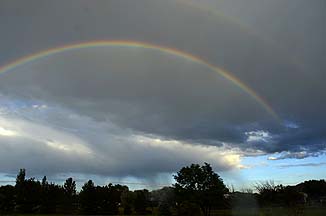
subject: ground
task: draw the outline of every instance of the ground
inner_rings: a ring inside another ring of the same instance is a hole
[[[276,216],[274,215],[281,216],[325,216],[326,214],[326,208],[307,208],[302,211],[303,210],[298,210],[278,208],[265,208],[267,209],[253,210],[248,209],[246,210],[223,210],[213,211],[211,215],[212,216]],[[31,215],[11,214],[7,216],[33,216]],[[35,216],[50,216],[48,215],[32,215]],[[53,216],[64,216],[62,215],[50,215]],[[151,215],[146,215],[149,216]]]

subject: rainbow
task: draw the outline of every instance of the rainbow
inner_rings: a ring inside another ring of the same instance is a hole
[[[208,62],[205,60],[186,52],[172,48],[149,43],[141,42],[137,41],[117,40],[100,40],[98,41],[91,41],[65,45],[48,49],[25,56],[5,65],[0,68],[0,74],[3,73],[8,72],[23,64],[37,60],[56,54],[68,51],[86,48],[105,47],[121,47],[136,48],[149,49],[159,51],[167,54],[172,55],[183,58],[192,62],[200,64],[217,73],[237,86],[249,95],[259,103],[266,111],[272,115],[275,120],[279,121],[279,117],[269,104],[260,96],[253,90],[240,80],[229,72]]]
[[[257,37],[262,38],[256,31],[249,26],[238,20],[230,16],[228,16],[211,7],[207,6],[201,2],[200,1],[186,0],[174,0],[178,3],[182,5],[186,5],[190,7],[205,13],[208,15],[211,15],[217,17],[215,18],[220,18],[233,24],[234,24],[243,31],[254,36],[259,36]]]

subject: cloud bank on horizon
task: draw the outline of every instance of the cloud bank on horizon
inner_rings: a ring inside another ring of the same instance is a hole
[[[246,3],[244,11],[233,10],[230,5],[242,5],[241,1],[204,1],[200,3],[220,10],[223,16],[216,16],[216,12],[206,13],[203,8],[172,1],[97,1],[95,5],[83,0],[77,5],[64,5],[51,1],[31,1],[24,3],[13,1],[1,1],[0,24],[5,33],[0,36],[0,46],[4,55],[0,56],[0,63],[4,65],[11,60],[56,46],[84,41],[93,41],[101,39],[126,39],[136,41],[143,41],[175,48],[199,57],[228,70],[269,102],[283,122],[278,122],[252,97],[236,85],[210,69],[192,61],[156,50],[139,47],[91,47],[58,53],[20,65],[0,75],[0,172],[13,173],[23,166],[36,174],[78,173],[122,177],[128,176],[141,177],[150,177],[163,173],[171,173],[190,163],[210,162],[216,171],[248,168],[241,163],[241,158],[267,155],[267,160],[298,159],[318,156],[326,152],[326,113],[326,93],[324,85],[326,64],[322,57],[326,50],[324,38],[326,34],[323,24],[325,17],[325,2],[316,0],[311,2],[299,1],[294,11],[290,1],[274,1],[271,5],[252,0]],[[233,20],[242,17],[245,24],[257,28],[257,34],[246,30]],[[282,9],[278,17],[263,13],[267,8],[275,10]],[[252,9],[260,19],[253,19],[250,14]],[[287,20],[292,24],[285,30],[286,23],[280,21]],[[269,33],[265,38],[258,37],[262,32]],[[279,40],[279,47],[273,45]],[[289,164],[282,167],[296,166]],[[300,24],[300,28],[292,27]]]

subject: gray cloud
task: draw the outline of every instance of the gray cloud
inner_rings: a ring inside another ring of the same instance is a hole
[[[279,167],[283,168],[296,167],[314,167],[325,166],[326,164],[325,162],[322,162],[318,163],[310,163],[294,164],[288,164],[280,165]]]
[[[194,162],[201,163],[208,161],[218,170],[228,170],[240,167],[240,156],[241,152],[222,147],[195,145],[183,141],[169,140],[153,135],[136,132],[132,130],[120,128],[108,121],[97,122],[86,116],[81,116],[69,110],[48,106],[43,111],[43,115],[39,113],[36,120],[30,113],[40,112],[35,105],[26,106],[20,110],[20,119],[9,114],[0,118],[0,142],[2,149],[0,153],[1,163],[0,169],[4,172],[13,173],[23,166],[35,174],[48,174],[52,175],[68,172],[120,177],[131,176],[142,177],[146,176],[153,177],[160,173],[170,173],[187,164]],[[23,115],[30,119],[22,119]]]
[[[178,139],[218,140],[232,142],[242,142],[245,128],[235,129],[234,125],[249,124],[264,118],[273,120],[270,115],[255,101],[239,88],[216,73],[202,66],[175,56],[168,56],[159,51],[145,50],[138,48],[91,48],[84,50],[74,51],[56,55],[2,75],[1,84],[1,89],[9,94],[14,94],[18,97],[25,98],[32,97],[36,100],[41,100],[52,103],[57,103],[100,121],[108,118],[122,126],[148,133],[152,133]]]
[[[275,160],[292,159],[303,159],[309,157],[317,157],[323,154],[325,154],[325,151],[315,152],[311,152],[303,151],[297,152],[293,151],[295,152],[283,152],[280,156],[274,157],[275,156],[268,157],[268,160]]]

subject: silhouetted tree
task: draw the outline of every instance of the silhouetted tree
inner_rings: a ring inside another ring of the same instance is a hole
[[[310,181],[306,181],[295,186],[298,191],[306,193],[310,199],[313,199],[318,200],[320,197],[325,196],[326,196],[326,181],[324,180],[308,180]]]
[[[14,211],[15,203],[15,190],[14,186],[8,185],[4,186],[1,186],[0,189],[0,213],[9,213]]]
[[[66,180],[63,187],[65,195],[70,198],[74,197],[76,194],[76,185],[75,180],[74,182],[72,178],[69,178],[67,179]]]
[[[135,197],[133,192],[128,190],[126,190],[121,193],[121,206],[122,206],[124,211],[124,215],[128,215],[132,214],[132,208],[134,204]]]
[[[178,203],[180,205],[185,201],[196,204],[199,206],[205,216],[210,215],[211,208],[214,206],[222,205],[224,196],[228,191],[222,180],[218,174],[214,172],[209,164],[207,162],[202,166],[195,164],[190,165],[192,166],[183,167],[174,177],[177,183],[174,185]]]
[[[41,187],[41,213],[60,213],[64,212],[64,199],[65,195],[64,192],[63,187],[60,186],[53,183],[48,183],[48,182],[45,175],[42,180]]]
[[[51,209],[51,203],[49,201],[50,197],[49,190],[49,184],[48,184],[46,176],[44,176],[41,183],[41,207],[40,212],[43,213],[50,213],[55,211],[55,209]]]
[[[280,205],[280,200],[278,196],[279,196],[277,191],[280,186],[276,186],[273,181],[269,180],[271,181],[266,181],[257,183],[255,186],[255,187],[259,194],[258,198],[259,202],[260,205],[263,206]]]
[[[76,185],[75,180],[74,182],[72,178],[67,178],[63,186],[64,197],[63,204],[64,212],[67,213],[73,213],[74,210],[76,206],[75,204],[76,202],[76,193],[77,195],[76,189]]]
[[[76,184],[72,178],[68,178],[62,186],[57,184],[48,182],[45,175],[41,182],[32,178],[26,179],[26,174],[25,169],[21,169],[16,177],[16,186],[0,186],[0,214],[22,213],[35,214],[39,213],[50,214],[88,214],[115,215],[119,214],[119,207],[122,207],[125,215],[132,214],[147,214],[151,213],[150,209],[156,207],[158,215],[177,215],[192,216],[209,215],[212,208],[226,207],[224,195],[228,190],[225,186],[222,179],[214,172],[209,164],[206,163],[202,166],[194,164],[188,167],[183,167],[174,177],[177,183],[172,187],[165,187],[161,189],[150,192],[146,190],[129,191],[128,186],[110,184],[103,186],[95,186],[92,180],[90,180],[84,184],[79,194],[76,191]],[[298,215],[303,213],[304,205],[308,194],[319,202],[326,193],[326,184],[325,180],[311,180],[292,186],[275,185],[272,181],[263,182],[255,186],[259,194],[253,194],[252,190],[245,190],[242,192],[233,192],[227,196],[230,204],[239,209],[249,207],[255,210],[250,213],[256,214],[254,202],[257,197],[262,206],[270,206],[285,207],[288,215]]]
[[[173,211],[176,206],[175,205],[176,203],[174,191],[174,188],[170,187],[163,187],[162,189],[156,190],[151,192],[151,194],[153,201],[158,208],[158,214],[168,216],[173,214]]]
[[[24,205],[27,199],[26,195],[27,196],[25,188],[25,181],[26,173],[25,169],[20,169],[20,170],[16,178],[15,193],[15,199],[16,207],[15,205],[16,211],[20,212],[24,210],[23,204]]]
[[[18,188],[22,186],[25,182],[26,174],[26,170],[24,169],[20,169],[20,170],[16,178],[16,188]]]
[[[82,189],[79,195],[79,199],[80,203],[81,213],[86,214],[96,214],[97,212],[97,201],[96,196],[97,198],[96,189],[92,180],[87,181],[82,187]]]
[[[118,208],[121,201],[120,199],[121,193],[118,192],[116,186],[114,186],[111,184],[104,186],[103,187],[99,186],[96,187],[96,196],[97,194],[96,200],[97,198],[98,212],[100,214],[109,214],[111,215],[118,214]]]
[[[185,200],[180,203],[177,209],[177,212],[176,212],[178,216],[201,216],[202,214],[202,212],[198,204],[194,203],[195,202]]]
[[[16,209],[18,212],[25,213],[33,213],[38,212],[40,211],[41,199],[41,183],[33,178],[26,180],[25,177],[26,176],[25,169],[21,169],[18,175],[17,175],[15,188],[16,194],[15,200],[16,202]]]
[[[150,200],[149,199],[149,191],[145,189],[143,190],[138,190],[134,191],[135,196],[134,203],[134,209],[136,213],[136,214],[140,214],[140,215],[149,213],[146,210],[146,209],[149,205]]]
[[[122,205],[121,195],[126,191],[129,191],[129,188],[127,186],[119,185],[120,184],[114,185],[110,184],[108,185],[109,191],[110,195],[111,193],[110,200],[111,204],[112,202],[112,206],[114,210],[115,214],[119,213],[118,212],[118,208]]]

